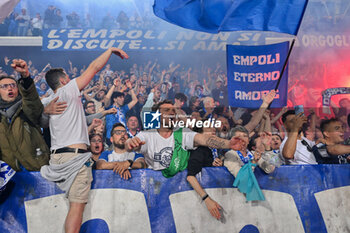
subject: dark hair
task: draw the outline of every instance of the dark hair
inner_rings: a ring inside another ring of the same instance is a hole
[[[195,90],[197,90],[199,88],[204,89],[203,86],[202,86],[198,84],[195,86]]]
[[[152,108],[152,110],[153,112],[159,110],[161,106],[161,105],[166,104],[172,104],[174,103],[170,100],[166,100],[168,99],[164,100],[158,103],[153,105]]]
[[[4,76],[0,76],[0,81],[4,79],[11,79],[15,81],[16,81],[17,84],[17,80],[14,78],[10,76],[2,75]]]
[[[90,142],[92,138],[96,136],[102,137],[101,138],[103,142],[104,138],[102,134],[98,134],[92,133],[94,134],[90,134],[89,136],[89,140]]]
[[[115,123],[112,128],[111,131],[111,137],[113,134],[113,132],[116,127],[122,127],[126,129],[127,128],[123,125],[125,124],[119,123]]]
[[[249,123],[252,117],[251,112],[250,110],[247,111],[245,111],[241,117],[242,121],[242,125],[244,125],[248,124],[248,121]]]
[[[272,136],[278,136],[279,137],[281,141],[283,141],[282,138],[279,133],[272,133]]]
[[[0,81],[6,78],[11,79],[17,82],[17,80],[13,77],[5,75],[1,75],[0,77]]]
[[[217,106],[216,106],[213,111],[214,116],[215,114],[219,116],[223,116],[225,110],[225,106],[221,105]]]
[[[295,115],[295,110],[289,110],[283,114],[282,117],[282,122],[285,123],[287,116],[291,115]]]
[[[45,74],[45,78],[47,83],[52,90],[55,91],[60,85],[59,79],[66,76],[66,73],[65,73],[63,68],[52,68]]]
[[[325,130],[327,126],[328,125],[331,123],[340,121],[336,118],[332,118],[330,119],[322,120],[321,124],[320,125],[320,129],[323,134]]]
[[[98,90],[98,92],[102,92],[101,91],[105,93],[103,94],[107,94],[107,90],[103,89],[99,89],[101,90]]]
[[[124,93],[120,92],[116,91],[118,92],[114,92],[111,97],[112,99],[112,100],[119,97],[124,97]]]
[[[128,122],[128,120],[132,117],[136,117],[137,119],[138,121],[138,119],[137,115],[131,114],[133,115],[129,115],[127,118],[126,122]]]
[[[196,99],[200,99],[196,96],[191,96],[189,101],[189,105],[190,107],[198,100]]]
[[[181,93],[176,93],[174,98],[179,100],[183,102],[186,102],[187,100],[187,96],[185,94]]]
[[[84,104],[84,109],[86,109],[88,104],[91,103],[95,104],[94,103],[93,101],[86,101]]]
[[[261,136],[257,133],[255,133],[253,137],[249,140],[248,149],[249,150],[251,151],[253,148],[254,147],[256,147],[256,143],[255,140]]]

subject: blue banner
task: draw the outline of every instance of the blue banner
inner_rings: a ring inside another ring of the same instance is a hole
[[[127,30],[121,29],[83,29],[79,28],[59,29],[47,29],[43,30],[43,38],[42,51],[95,51],[104,50],[110,47],[117,47],[126,51],[154,51],[158,52],[177,51],[181,52],[196,51],[214,52],[225,51],[227,43],[231,43],[239,41],[242,43],[250,42],[259,43],[265,43],[265,39],[260,32],[246,32],[234,33],[224,32],[216,34],[186,30],[175,30],[171,26],[166,29],[131,29]]]
[[[228,95],[230,106],[236,107],[253,108],[259,108],[262,102],[262,97],[275,88],[277,83],[289,50],[289,42],[282,42],[284,43],[258,46],[249,46],[227,45]],[[288,76],[288,66],[287,66],[279,85],[275,99],[270,107],[275,108],[286,106],[287,100]]]
[[[226,44],[244,45],[255,44],[264,44],[273,40],[287,40],[290,36],[284,34],[270,33],[258,31],[232,32],[222,32],[217,34],[213,34],[183,29],[174,30],[171,26],[166,29],[131,29],[127,30],[119,29],[81,29],[77,28],[63,29],[47,29],[43,30],[43,36],[42,51],[101,51],[113,46],[128,51],[139,51],[172,52],[176,51],[181,52],[198,52],[202,51],[209,52],[218,52],[226,50]],[[350,36],[343,33],[333,34],[335,33],[321,34],[300,34],[296,41],[295,47],[310,48],[333,48],[350,49]]]
[[[153,8],[155,15],[164,20],[182,27],[205,32],[216,33],[220,31],[238,31],[249,30],[272,31],[286,33],[296,35],[298,31],[308,0],[261,0],[257,1],[249,0],[213,0],[209,1],[195,0],[155,0]]]
[[[109,170],[101,170],[93,172],[94,179],[90,193],[89,201],[85,209],[83,223],[81,232],[162,232],[166,233],[185,232],[249,232],[252,228],[262,232],[288,232],[292,233],[301,232],[321,233],[332,232],[346,232],[350,227],[348,219],[348,207],[350,203],[350,165],[304,165],[302,166],[283,166],[276,169],[272,174],[267,175],[257,168],[254,173],[267,201],[257,202],[246,202],[244,195],[232,186],[234,180],[232,175],[224,168],[205,168],[197,178],[210,197],[219,203],[224,208],[225,223],[218,221],[211,216],[205,205],[197,194],[189,185],[186,180],[187,172],[182,172],[171,178],[167,179],[162,176],[161,172],[145,169],[131,171],[132,178],[128,181],[122,180],[120,176]],[[24,232],[61,232],[68,209],[68,202],[64,195],[55,185],[43,179],[38,172],[18,172],[7,185],[5,191],[0,194],[0,232],[4,233],[13,232],[19,233]]]

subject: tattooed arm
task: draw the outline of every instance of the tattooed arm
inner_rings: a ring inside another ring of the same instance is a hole
[[[244,141],[242,140],[238,137],[234,137],[230,140],[223,139],[213,135],[208,137],[208,135],[200,134],[196,134],[194,138],[194,145],[195,147],[199,146],[203,146],[220,149],[229,149],[240,150],[244,145]]]

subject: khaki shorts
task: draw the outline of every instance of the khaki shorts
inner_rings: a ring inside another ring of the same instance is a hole
[[[80,170],[74,180],[68,193],[68,199],[70,202],[81,203],[87,203],[88,199],[89,191],[91,187],[92,177],[92,168],[91,166],[87,167],[85,164]],[[51,154],[51,162],[55,164],[61,164],[66,162],[79,154],[76,153],[63,153],[59,154]]]

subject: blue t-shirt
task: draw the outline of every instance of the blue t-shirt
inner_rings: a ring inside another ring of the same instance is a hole
[[[48,88],[45,88],[45,90],[42,90],[40,87],[41,83],[38,83],[35,85],[38,93],[40,97],[42,96],[47,92]]]
[[[128,105],[125,105],[121,107],[116,107],[113,105],[112,105],[105,110],[107,110],[113,108],[113,107],[117,109],[117,113],[113,114],[106,115],[106,137],[109,139],[111,136],[111,132],[112,128],[115,123],[121,123],[124,125],[126,125],[126,118],[125,116],[129,109]]]
[[[107,162],[120,162],[128,160],[132,160],[135,161],[139,158],[143,158],[145,157],[141,154],[135,152],[131,152],[117,153],[113,151],[105,151],[100,155],[99,160],[103,160]]]

